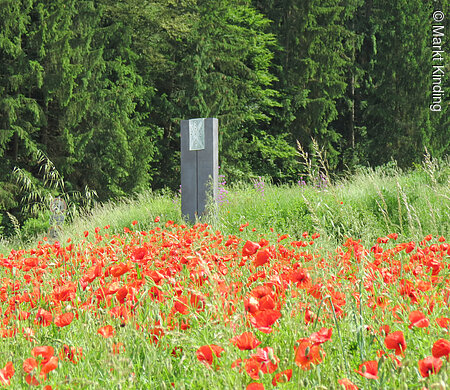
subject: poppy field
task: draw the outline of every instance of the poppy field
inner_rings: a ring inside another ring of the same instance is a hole
[[[76,244],[69,239],[65,243],[42,241],[32,249],[11,251],[9,255],[0,255],[1,272],[0,299],[1,326],[0,385],[12,388],[85,389],[273,389],[445,389],[449,374],[450,330],[449,300],[450,296],[449,262],[450,246],[444,237],[428,235],[418,242],[400,242],[395,232],[379,238],[369,248],[349,237],[332,251],[323,249],[319,233],[305,232],[295,241],[286,233],[269,240],[262,234],[254,241],[234,235],[224,235],[207,224],[199,223],[190,227],[155,217],[153,229],[144,230],[126,228],[119,234],[110,234],[107,226],[84,232],[84,239]],[[240,226],[240,231],[253,228],[247,223]]]

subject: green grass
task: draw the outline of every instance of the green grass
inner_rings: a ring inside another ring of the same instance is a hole
[[[297,184],[277,186],[266,183],[263,194],[251,184],[239,184],[228,187],[227,201],[214,208],[210,207],[210,214],[202,219],[225,234],[238,234],[245,238],[256,238],[261,234],[288,234],[294,239],[299,239],[304,231],[319,233],[333,245],[340,244],[348,237],[368,242],[388,233],[398,233],[401,240],[417,240],[428,234],[449,236],[450,226],[450,163],[446,161],[435,162],[429,161],[409,172],[401,172],[393,164],[374,170],[364,169],[337,181],[332,185],[320,189],[307,185],[301,187]],[[114,233],[123,231],[124,227],[130,227],[133,220],[139,221],[138,228],[145,230],[151,227],[156,216],[182,224],[183,220],[180,211],[181,199],[169,192],[156,193],[148,192],[127,199],[95,206],[91,211],[64,227],[60,240],[83,238],[83,231],[93,231],[97,227],[111,226],[110,231]],[[36,244],[47,232],[43,232],[36,237],[26,237],[0,240],[0,253],[6,253],[12,249]],[[240,226],[248,222],[250,226],[240,231]],[[273,233],[268,228],[273,228]]]

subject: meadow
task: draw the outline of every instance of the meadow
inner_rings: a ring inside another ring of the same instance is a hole
[[[343,178],[331,180],[326,176],[299,178],[299,182],[277,187],[262,178],[255,178],[253,184],[221,185],[218,204],[209,208],[209,214],[193,226],[185,224],[180,214],[180,196],[172,193],[142,193],[133,198],[97,206],[65,226],[59,241],[51,242],[42,236],[30,238],[18,229],[15,239],[0,242],[1,285],[0,292],[1,325],[0,384],[9,388],[78,389],[360,389],[444,389],[448,387],[450,343],[450,248],[449,241],[450,219],[450,164],[428,160],[409,172],[400,172],[394,164],[374,170],[362,169]]]

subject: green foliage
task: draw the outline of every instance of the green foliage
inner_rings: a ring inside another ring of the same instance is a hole
[[[37,236],[42,237],[46,236],[50,226],[49,222],[50,214],[50,210],[45,213],[40,214],[34,218],[28,218],[22,226],[21,231],[24,237],[33,238]]]
[[[271,134],[267,134],[264,130],[259,133],[254,134],[249,151],[251,153],[252,169],[255,174],[263,176],[268,176],[274,179],[274,181],[279,181],[283,182],[295,180],[299,172],[299,165],[297,159],[297,151],[290,145],[286,134],[277,136],[276,137]]]
[[[338,117],[338,101],[344,97],[348,81],[346,73],[351,64],[353,45],[356,39],[355,33],[347,28],[347,23],[360,3],[359,1],[330,1],[325,4],[319,1],[300,2],[285,0],[282,7],[270,0],[258,2],[260,10],[273,20],[272,31],[277,35],[280,46],[276,56],[276,67],[279,80],[275,87],[281,92],[283,104],[282,109],[278,111],[274,121],[275,127],[287,128],[292,141],[297,140],[306,145],[312,137],[326,150],[332,167],[336,167],[338,155],[337,146],[342,135],[331,125]]]
[[[372,43],[364,46],[365,55],[368,59],[365,65],[366,77],[366,86],[363,90],[367,100],[366,107],[362,114],[368,132],[369,146],[368,150],[369,160],[374,166],[393,158],[403,167],[409,167],[414,162],[418,162],[425,146],[432,147],[437,158],[448,152],[448,127],[444,125],[448,104],[443,107],[443,112],[431,112],[429,108],[432,101],[432,66],[436,64],[432,59],[432,25],[430,18],[437,4],[433,2],[413,1],[388,1],[378,0],[373,2],[367,11],[366,42],[371,37]],[[443,78],[442,85],[448,84]],[[441,9],[445,12],[445,3]],[[448,51],[444,55],[448,60]]]
[[[143,124],[144,115],[135,110],[148,90],[135,70],[137,56],[131,49],[130,27],[124,27],[102,16],[102,7],[93,1],[36,1],[7,2],[6,6],[1,8],[3,24],[0,51],[0,59],[4,65],[0,79],[0,158],[5,169],[0,172],[0,181],[5,183],[0,192],[0,201],[22,221],[29,217],[25,208],[13,210],[21,195],[12,189],[14,177],[10,174],[13,170],[34,185],[32,197],[39,193],[40,201],[33,204],[44,204],[42,198],[51,196],[50,191],[45,195],[45,174],[37,170],[43,152],[53,162],[62,182],[67,184],[69,192],[79,193],[88,187],[97,193],[102,200],[115,196],[123,196],[132,191],[145,189],[152,177],[148,165],[155,152],[153,140],[148,136],[149,127]]]

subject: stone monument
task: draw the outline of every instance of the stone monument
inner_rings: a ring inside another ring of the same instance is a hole
[[[65,218],[65,213],[67,210],[67,205],[65,201],[61,198],[54,198],[50,204],[50,210],[52,213],[50,217],[50,227],[48,233],[48,237],[52,242],[56,241],[60,239],[60,235]]]
[[[181,129],[181,210],[183,217],[190,221],[191,223],[195,223],[196,217],[201,217],[205,212],[205,208],[209,194],[214,201],[216,200],[218,184],[218,118],[196,118],[198,119],[182,120],[180,125]]]

